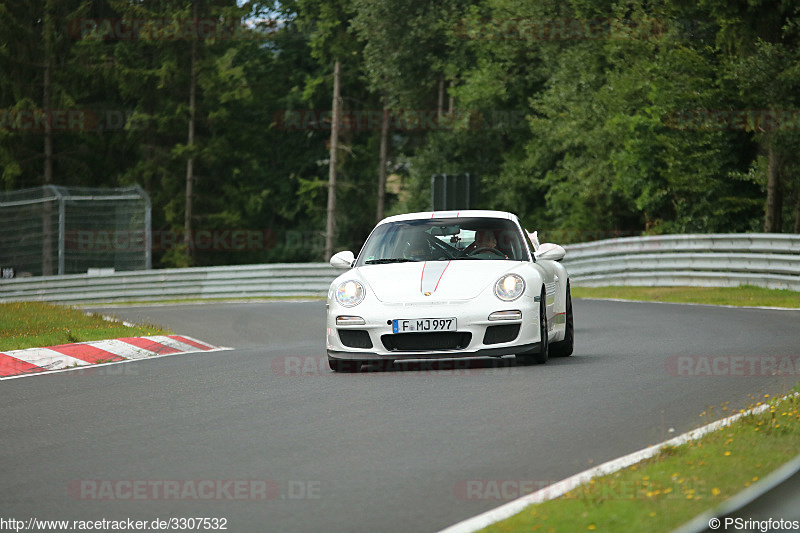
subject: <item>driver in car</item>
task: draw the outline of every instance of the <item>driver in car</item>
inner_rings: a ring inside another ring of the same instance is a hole
[[[507,258],[506,254],[496,248],[497,244],[497,241],[493,231],[489,230],[478,230],[475,235],[475,241],[464,250],[465,255],[478,256],[487,255],[485,256],[503,257]]]
[[[416,261],[426,261],[430,259],[430,247],[424,235],[418,234],[412,236],[405,246],[402,254],[404,258]]]

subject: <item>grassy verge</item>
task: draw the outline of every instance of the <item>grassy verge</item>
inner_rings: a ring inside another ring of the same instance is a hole
[[[610,298],[627,300],[709,304],[719,305],[800,308],[800,292],[787,290],[769,289],[752,286],[741,286],[737,288],[713,287],[635,287],[621,286],[599,287],[582,287],[576,286],[571,289],[574,298]]]
[[[705,511],[712,509],[796,456],[800,439],[800,398],[791,396],[781,400],[769,399],[769,409],[759,415],[747,415],[730,425],[684,445],[663,449],[659,455],[613,474],[597,478],[557,499],[531,506],[520,513],[485,529],[490,532],[541,531],[670,531]]]
[[[156,326],[127,327],[120,322],[109,322],[98,316],[89,316],[78,310],[63,306],[36,302],[21,302],[17,303],[0,303],[0,351],[51,346],[69,343],[125,337],[165,334],[170,332]]]

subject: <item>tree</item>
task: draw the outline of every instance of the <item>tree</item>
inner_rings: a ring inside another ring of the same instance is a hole
[[[384,111],[381,131],[376,219],[384,216],[385,177],[392,140],[404,148],[405,154],[398,150],[395,159],[408,161],[412,175],[406,187],[412,190],[427,188],[432,173],[441,173],[450,153],[441,153],[431,172],[427,166],[422,167],[412,160],[414,151],[439,135],[435,130],[421,132],[397,131],[389,138],[390,123],[406,110],[430,115],[435,108],[437,125],[446,125],[452,120],[445,116],[445,86],[450,87],[448,113],[453,113],[455,83],[466,60],[462,57],[466,49],[464,40],[454,34],[465,14],[469,2],[454,0],[434,3],[417,1],[399,3],[386,0],[354,0],[355,15],[352,21],[352,30],[363,43],[364,50],[362,67],[371,91],[381,96],[381,107]],[[426,199],[414,204],[426,206],[431,193],[427,192]],[[441,135],[458,135],[452,130]]]
[[[348,32],[349,20],[352,16],[352,6],[350,2],[297,0],[295,6],[298,22],[303,28],[312,31],[310,42],[312,56],[323,64],[333,64],[332,122],[330,144],[328,193],[324,257],[328,258],[332,255],[335,242],[336,220],[336,183],[339,141],[339,129],[340,125],[339,106],[341,101],[340,86],[340,75],[342,62],[358,52],[358,45]]]
[[[783,227],[783,195],[787,184],[784,175],[787,165],[795,165],[799,139],[795,133],[790,133],[778,123],[780,117],[769,116],[795,107],[798,102],[797,94],[800,87],[800,74],[796,66],[800,57],[797,51],[800,44],[799,18],[795,3],[788,0],[759,0],[746,3],[730,3],[719,0],[706,0],[701,3],[718,23],[717,46],[725,55],[726,79],[737,88],[744,108],[753,111],[765,111],[767,116],[755,119],[748,125],[767,160],[765,167],[766,181],[766,193],[763,228],[765,232],[780,232]],[[800,221],[800,206],[795,218]]]

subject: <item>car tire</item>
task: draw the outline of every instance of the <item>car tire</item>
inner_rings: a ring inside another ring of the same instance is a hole
[[[518,364],[525,366],[536,364],[543,364],[547,362],[549,354],[548,327],[546,309],[546,295],[543,288],[540,298],[539,320],[540,336],[540,341],[539,348],[533,352],[524,353],[515,355]]]
[[[568,282],[566,292],[566,306],[565,329],[565,338],[561,341],[553,343],[550,347],[550,356],[555,357],[566,357],[572,355],[574,347],[574,333],[573,314],[570,287]]]
[[[329,368],[335,372],[344,373],[352,373],[359,372],[365,361],[361,360],[339,359],[328,357]]]

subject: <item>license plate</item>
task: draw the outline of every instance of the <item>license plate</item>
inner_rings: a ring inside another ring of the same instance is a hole
[[[392,327],[393,333],[420,332],[447,331],[457,331],[456,318],[425,318],[423,319],[396,319],[392,321]]]

